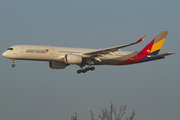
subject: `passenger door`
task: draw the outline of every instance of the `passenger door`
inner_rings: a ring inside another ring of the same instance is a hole
[[[20,49],[20,53],[23,53],[23,49],[24,51],[23,46],[20,46],[19,51]]]

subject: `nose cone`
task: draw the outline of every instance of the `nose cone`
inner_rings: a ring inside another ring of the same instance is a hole
[[[7,57],[7,53],[6,50],[3,54],[2,52],[2,56]]]

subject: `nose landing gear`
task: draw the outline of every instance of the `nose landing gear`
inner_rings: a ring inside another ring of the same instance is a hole
[[[12,63],[13,63],[12,66],[13,67],[17,66],[15,64],[15,59],[11,59]]]

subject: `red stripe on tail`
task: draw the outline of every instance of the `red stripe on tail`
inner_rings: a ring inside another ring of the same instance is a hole
[[[154,38],[143,50],[140,51],[142,52],[140,52],[136,55],[120,63],[119,63],[115,65],[120,65],[133,64],[137,62],[149,54],[150,54],[152,47],[154,43],[154,39],[155,40]]]

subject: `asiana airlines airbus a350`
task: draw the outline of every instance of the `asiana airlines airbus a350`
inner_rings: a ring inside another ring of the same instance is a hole
[[[161,31],[152,41],[139,52],[125,51],[119,50],[122,48],[136,44],[142,41],[145,37],[145,36],[141,38],[135,42],[128,44],[112,47],[104,49],[97,49],[75,48],[63,47],[47,46],[25,45],[17,45],[9,47],[2,55],[3,56],[10,59],[13,62],[12,67],[15,67],[15,60],[25,60],[44,61],[48,61],[49,63],[49,67],[53,69],[63,69],[67,67],[68,65],[75,64],[81,67],[79,68],[81,69],[77,70],[78,75],[80,73],[84,73],[90,70],[92,71],[95,70],[95,65],[125,65],[134,64],[138,63],[151,61],[161,59],[168,55],[175,54],[172,52],[165,53],[163,54],[159,54],[159,52],[165,40],[168,33],[168,31]],[[84,68],[82,68],[86,66],[88,67]]]

